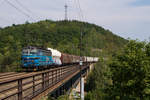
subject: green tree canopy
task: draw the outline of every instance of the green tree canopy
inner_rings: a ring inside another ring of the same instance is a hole
[[[110,65],[111,74],[112,84],[109,88],[109,96],[115,100],[149,100],[150,98],[148,99],[147,99],[150,95],[150,89],[149,72],[150,68],[149,51],[149,44],[144,43],[146,42],[130,41],[125,48],[121,53],[115,55],[111,64]]]

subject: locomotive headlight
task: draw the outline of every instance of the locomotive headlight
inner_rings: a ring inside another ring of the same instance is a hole
[[[81,66],[83,65],[83,61],[81,61],[79,62]]]

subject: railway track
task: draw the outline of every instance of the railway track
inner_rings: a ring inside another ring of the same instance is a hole
[[[56,70],[60,68],[61,67],[54,68],[53,66],[51,69],[43,70],[44,71],[30,72],[10,72],[4,73],[0,73],[0,84],[4,82],[5,82],[18,79],[21,78],[31,76],[42,73],[48,72],[52,70]]]
[[[25,72],[19,73],[15,72],[11,72],[9,73],[5,73],[7,74],[0,75],[0,81],[4,79],[10,78],[18,76],[25,74],[27,74]]]
[[[51,68],[46,70],[33,72],[29,71],[31,72],[24,72],[26,71],[18,72],[12,72],[0,73],[0,83],[10,80],[14,80],[18,78],[29,76],[35,75],[36,74],[48,72],[52,70],[56,70],[60,68],[60,67],[64,68],[61,66],[57,67],[55,66],[51,66]],[[75,65],[69,65],[71,67]]]
[[[38,91],[42,91],[43,88],[47,88],[46,87],[55,85],[55,84],[63,79],[63,78],[68,77],[70,76],[67,76],[74,72],[79,68],[74,66],[76,65],[71,65],[69,66],[65,66],[61,67],[53,68],[47,70],[36,72],[18,72],[20,73],[14,72],[4,73],[0,73],[0,99],[6,99],[7,97],[13,100],[15,100],[18,96],[21,97],[20,94],[21,93],[23,98],[27,97],[31,97],[29,95],[35,96],[35,93],[38,93]],[[20,90],[21,92],[19,92]],[[20,89],[21,88],[23,89]]]
[[[2,76],[9,75],[17,72],[7,72],[5,73],[0,73],[0,78]]]

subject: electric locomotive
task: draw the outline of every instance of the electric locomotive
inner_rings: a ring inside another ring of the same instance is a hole
[[[22,59],[22,67],[25,68],[36,68],[36,69],[40,68],[44,66],[48,66],[56,64],[55,63],[52,58],[52,54],[51,50],[43,49],[37,47],[29,46],[24,48],[23,47],[21,59]]]

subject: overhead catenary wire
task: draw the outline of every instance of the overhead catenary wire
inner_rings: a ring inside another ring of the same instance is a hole
[[[83,54],[82,50],[83,52],[83,44],[82,46],[83,40],[83,35],[84,27],[84,23],[81,22],[80,26],[81,24],[80,29],[80,64],[79,62],[80,70],[80,96],[81,100],[84,100],[84,81],[83,83],[84,79],[81,77],[83,77],[82,74],[82,65],[83,59],[82,58]],[[83,21],[83,14],[80,4],[79,0],[77,1],[78,5],[77,3],[79,10],[79,15],[80,21]]]
[[[83,18],[84,20],[83,13],[81,7],[79,0],[77,0],[77,1],[79,8],[80,15],[83,21]]]
[[[74,0],[75,6],[77,10],[77,20],[79,16],[79,20],[82,20],[81,15],[79,8],[79,6],[77,0]]]
[[[80,21],[84,21],[84,15],[82,10],[81,5],[79,0],[75,0],[76,5],[77,3],[77,7],[79,10],[79,14],[78,12],[80,20]],[[82,40],[84,31],[85,23],[83,23],[85,22],[81,23],[80,32],[81,30],[81,44],[80,45],[82,46]],[[81,47],[81,52],[82,50],[82,49]]]
[[[75,0],[75,2],[77,6],[77,7],[79,10],[79,12],[78,12],[80,20],[83,21],[84,19],[84,15],[82,10],[81,5],[79,0]]]
[[[18,0],[15,0],[19,6],[20,5],[24,10],[27,10],[25,11],[33,15],[38,18],[40,17],[34,14],[36,13],[34,13],[24,5]],[[34,20],[35,20],[35,19],[34,18]]]
[[[26,7],[19,1],[17,0],[15,0],[20,6],[28,12],[32,14],[32,11],[31,11]]]
[[[1,25],[0,26],[1,27],[3,27],[6,26],[1,23],[5,22],[4,23],[8,22],[6,23],[11,23],[13,22],[9,20],[4,16],[0,16],[1,21],[0,19]],[[2,4],[2,6],[6,6],[4,5],[5,1],[6,0],[0,0],[0,8]]]
[[[35,21],[31,16],[24,12],[20,9],[14,5],[14,4],[7,0],[4,1],[6,2],[11,6],[16,9],[16,10],[24,15],[29,18]]]

